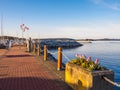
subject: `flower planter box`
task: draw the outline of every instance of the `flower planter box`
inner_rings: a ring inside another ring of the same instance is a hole
[[[113,81],[114,79],[114,72],[110,70],[106,70],[100,71],[102,70],[94,71],[89,71],[84,68],[81,67],[75,64],[69,63],[69,61],[66,65],[65,76],[65,82],[74,90],[114,90],[114,86],[107,82],[102,78],[102,76],[106,76],[108,78]]]

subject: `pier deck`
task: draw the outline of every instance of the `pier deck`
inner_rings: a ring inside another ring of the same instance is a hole
[[[70,90],[70,88],[65,84],[63,78],[64,80],[64,71],[60,71],[60,72],[59,76],[58,74],[59,72],[54,68],[55,64],[54,64],[49,61],[43,62],[42,56],[37,57],[30,53],[26,52],[25,51],[25,47],[12,47],[10,50],[6,51],[1,49],[0,52],[0,57],[2,56],[2,58],[0,58],[0,86],[0,90]],[[60,79],[60,77],[61,75],[62,79]],[[50,66],[52,67],[49,67]]]

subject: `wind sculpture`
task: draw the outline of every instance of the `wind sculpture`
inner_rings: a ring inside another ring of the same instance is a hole
[[[25,32],[25,30],[29,30],[30,29],[26,26],[24,25],[26,24],[21,24],[20,27],[23,32]]]
[[[29,29],[26,25],[25,27],[25,24],[21,24],[20,27],[22,31],[22,37],[23,39],[23,34],[26,30],[30,30]]]

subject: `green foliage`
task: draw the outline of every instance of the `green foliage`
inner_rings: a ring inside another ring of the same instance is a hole
[[[69,62],[80,66],[84,68],[85,68],[90,71],[99,70],[106,70],[106,68],[99,65],[101,64],[97,63],[96,65],[96,63],[92,61],[93,60],[88,61],[84,58],[77,58],[72,60]]]

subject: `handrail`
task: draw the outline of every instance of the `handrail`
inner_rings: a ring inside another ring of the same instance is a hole
[[[62,53],[66,60],[66,61],[70,61],[70,59],[63,53]]]
[[[47,48],[48,53],[53,54],[53,55],[59,53],[57,52],[50,52]]]
[[[70,61],[69,57],[66,56],[68,55],[65,55],[62,51],[62,54],[65,58],[66,61]],[[47,48],[48,53],[52,54],[53,55],[58,53],[60,51],[56,52],[50,52]]]
[[[120,87],[120,84],[117,83],[104,76],[102,76],[103,79],[111,84],[115,86]]]

